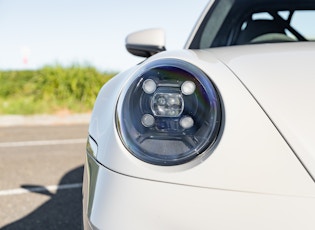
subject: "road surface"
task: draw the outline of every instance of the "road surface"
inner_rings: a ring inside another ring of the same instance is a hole
[[[83,166],[85,154],[85,146],[88,129],[88,124],[82,124],[78,125],[53,125],[0,127],[0,229],[6,230],[31,229],[80,229],[82,208],[81,201],[82,197],[81,193]]]

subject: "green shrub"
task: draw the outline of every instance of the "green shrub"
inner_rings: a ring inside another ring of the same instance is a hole
[[[29,70],[25,71],[0,71],[0,114],[30,114],[53,113],[66,109],[72,112],[87,112],[91,110],[95,99],[99,90],[115,73],[101,73],[93,67],[87,66],[78,66],[64,67],[57,65],[43,67],[42,69],[33,71]]]

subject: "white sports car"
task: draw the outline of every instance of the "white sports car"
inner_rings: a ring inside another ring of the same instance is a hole
[[[126,40],[126,48],[135,55],[147,57],[142,63],[116,76],[102,88],[96,100],[89,129],[83,189],[83,224],[85,229],[171,229],[269,229],[315,229],[315,30],[315,0],[211,0],[201,16],[182,51],[165,51],[163,31],[158,29],[145,30],[129,35]]]

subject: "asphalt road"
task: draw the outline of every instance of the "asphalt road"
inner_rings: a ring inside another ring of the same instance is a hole
[[[8,230],[31,229],[80,229],[81,221],[82,201],[82,192],[81,194],[83,166],[85,154],[85,145],[88,127],[85,123],[80,125],[31,126],[7,127],[0,127],[0,229]]]

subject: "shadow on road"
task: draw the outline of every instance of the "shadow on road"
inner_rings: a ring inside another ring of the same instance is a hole
[[[82,197],[81,187],[76,188],[59,190],[54,194],[44,189],[39,189],[38,193],[50,196],[52,198],[46,202],[31,213],[15,222],[3,227],[2,230],[15,230],[24,229],[22,230],[30,229],[34,230],[45,229],[45,230],[62,229],[72,230],[77,229],[81,229]],[[64,175],[59,184],[60,185],[73,184],[78,183],[82,183],[83,169],[83,165],[71,171]],[[24,185],[21,187],[34,191],[34,188],[40,188],[41,186],[28,185]]]

